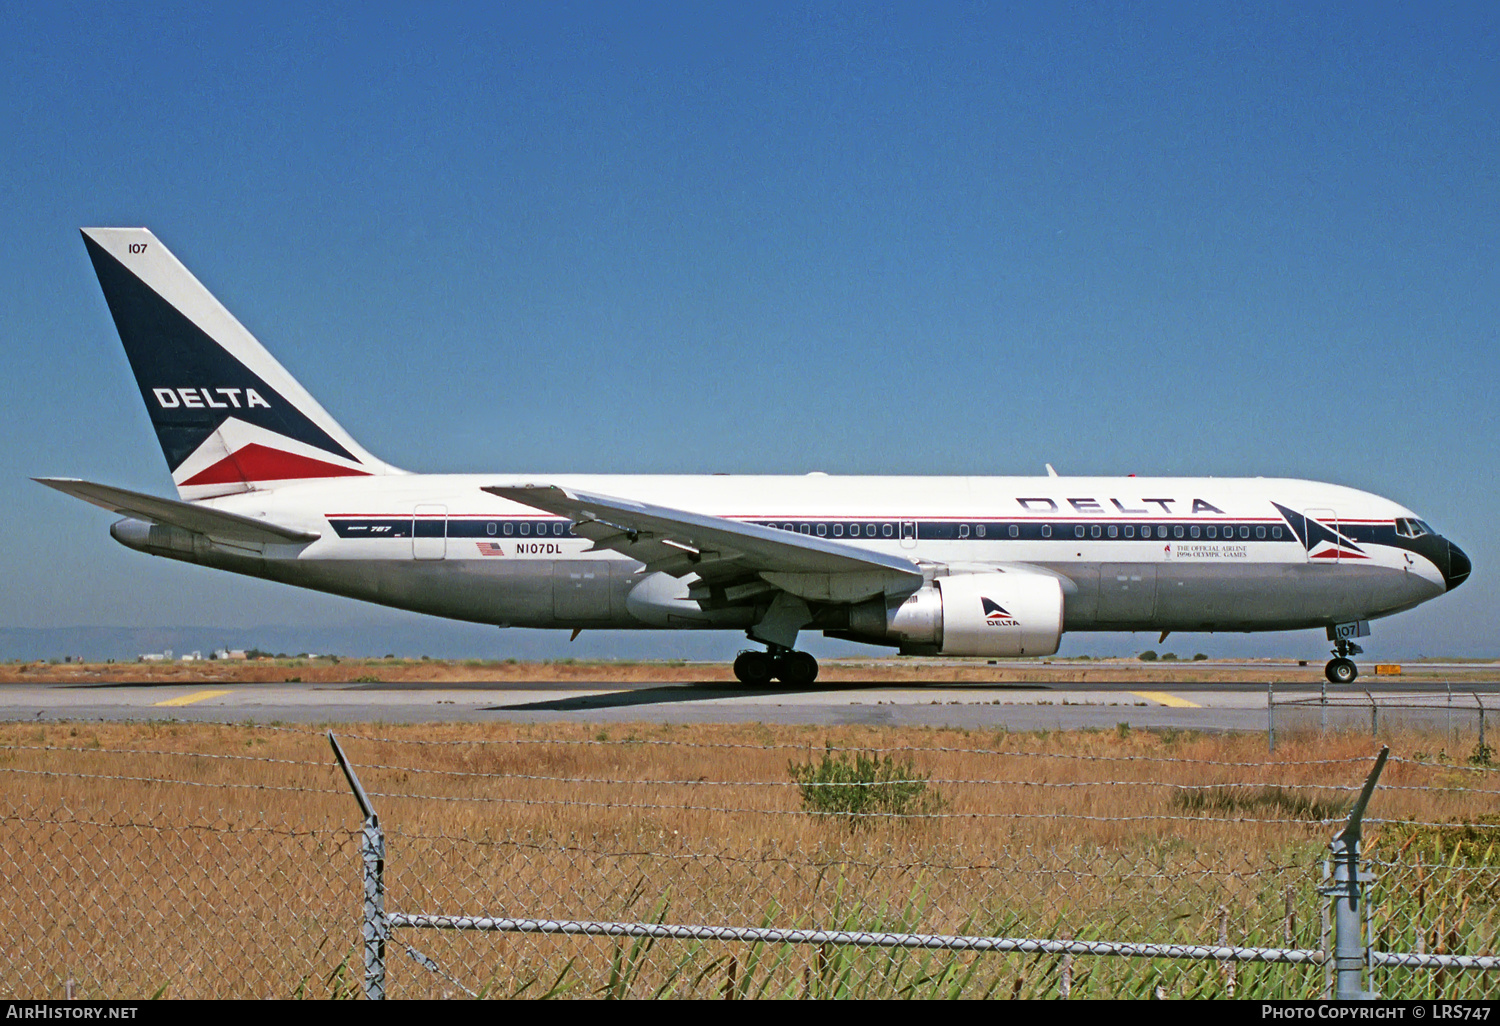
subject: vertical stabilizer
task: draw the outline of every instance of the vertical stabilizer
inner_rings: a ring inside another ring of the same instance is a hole
[[[85,228],[82,235],[179,493],[186,500],[274,487],[312,479],[401,473],[366,452],[150,232],[141,228]]]

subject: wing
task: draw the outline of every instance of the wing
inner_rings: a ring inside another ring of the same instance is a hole
[[[923,586],[923,572],[913,561],[836,542],[714,516],[611,497],[566,490],[558,486],[529,484],[517,486],[488,486],[482,490],[535,509],[572,519],[575,534],[592,540],[596,549],[611,549],[643,562],[647,572],[660,571],[679,578],[695,574],[701,583],[692,594],[699,602],[726,601],[731,604],[779,589],[811,602],[854,603],[883,594],[904,596]]]
[[[315,541],[320,534],[298,530],[192,503],[152,496],[120,488],[73,479],[35,478],[37,482],[125,516],[158,524],[174,526],[192,532],[233,541],[269,544],[282,544]]]

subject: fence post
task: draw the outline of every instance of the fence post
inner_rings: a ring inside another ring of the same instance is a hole
[[[376,817],[372,816],[365,821],[362,831],[361,854],[364,872],[364,892],[362,934],[364,953],[364,993],[367,1000],[383,1000],[385,996],[385,958],[389,927],[385,912],[383,875],[384,857],[384,836]]]
[[[1364,919],[1361,908],[1362,888],[1358,865],[1363,816],[1389,753],[1389,746],[1383,746],[1344,827],[1332,840],[1333,882],[1319,891],[1334,900],[1334,956],[1337,998],[1341,1000],[1371,999],[1377,996],[1364,989],[1362,976],[1368,961],[1363,933]]]
[[[1326,679],[1320,684],[1320,732],[1326,735],[1327,729],[1327,683]]]
[[[1373,695],[1367,690],[1364,691],[1371,704],[1371,724],[1372,738],[1378,737],[1378,704]]]
[[[1267,683],[1268,737],[1268,752],[1275,753],[1275,725],[1274,702],[1274,687],[1273,683]]]
[[[369,798],[330,730],[327,735],[338,763],[344,773],[364,816],[361,833],[361,857],[363,869],[364,893],[361,932],[363,947],[364,972],[363,993],[367,1000],[383,1000],[385,996],[385,971],[386,943],[390,934],[389,921],[385,911],[385,896],[383,874],[385,852],[383,831]]]

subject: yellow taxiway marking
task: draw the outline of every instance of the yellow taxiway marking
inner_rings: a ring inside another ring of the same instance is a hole
[[[1155,691],[1134,691],[1130,694],[1170,707],[1179,708],[1201,708],[1198,704],[1183,698],[1163,692]]]
[[[185,706],[209,699],[226,695],[232,692],[227,690],[207,690],[192,693],[164,701],[153,703],[153,707],[168,707]]]

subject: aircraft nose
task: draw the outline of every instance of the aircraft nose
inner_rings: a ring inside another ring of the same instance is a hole
[[[1463,583],[1471,573],[1471,561],[1464,552],[1452,543],[1448,541],[1448,566],[1445,578],[1447,590],[1451,591]]]

